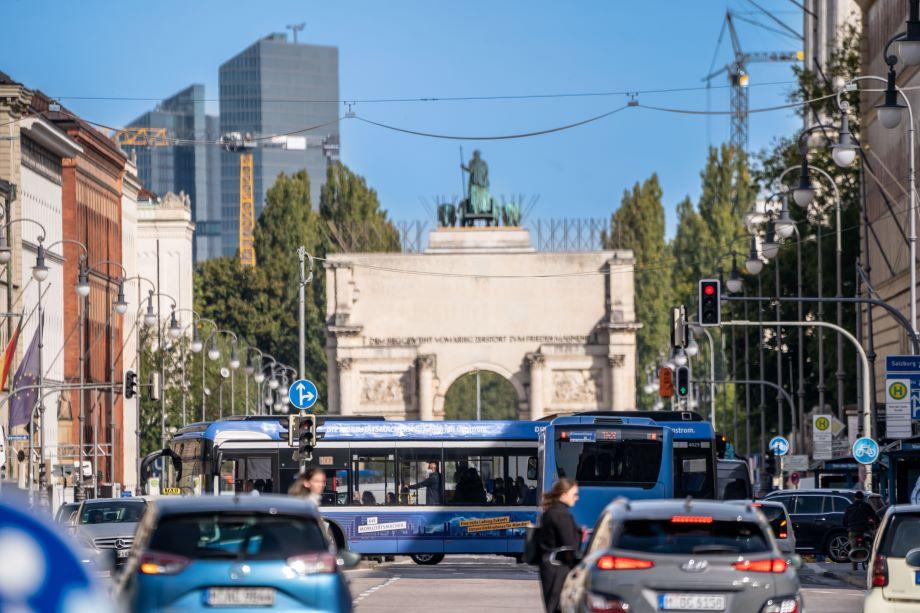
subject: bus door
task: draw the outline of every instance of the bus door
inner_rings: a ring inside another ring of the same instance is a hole
[[[387,522],[405,523],[405,530],[399,533],[397,551],[401,554],[430,553],[443,553],[446,528],[451,516],[443,509],[444,491],[444,475],[441,444],[421,442],[416,444],[400,443],[397,449],[397,491],[395,496],[389,496],[383,502],[387,509]]]
[[[219,473],[217,477],[217,486],[214,493],[218,494],[249,493],[254,491],[267,494],[277,492],[277,485],[279,481],[278,451],[267,449],[262,450],[222,449],[219,456]]]
[[[392,507],[387,505],[387,501],[393,501],[397,495],[395,446],[391,444],[364,442],[361,446],[351,445],[351,469],[353,488],[348,507],[359,507],[359,511],[351,516],[352,525],[348,535],[354,550],[360,553],[397,553],[399,537],[408,534],[409,520],[406,514],[394,515],[391,511]]]

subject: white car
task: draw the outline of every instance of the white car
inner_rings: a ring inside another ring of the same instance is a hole
[[[735,501],[725,501],[731,504],[752,505],[762,513],[770,527],[781,553],[796,554],[796,540],[791,519],[784,505],[780,502],[765,500],[752,501],[739,500]]]
[[[884,517],[875,539],[869,561],[868,588],[864,602],[864,613],[920,613],[920,505],[899,505],[890,507]]]

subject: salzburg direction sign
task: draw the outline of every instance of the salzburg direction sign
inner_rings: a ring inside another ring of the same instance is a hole
[[[295,408],[303,410],[311,408],[318,401],[318,392],[315,384],[311,380],[302,379],[294,382],[289,389],[289,401]]]
[[[912,422],[920,419],[920,356],[886,356],[885,408],[886,438],[899,439],[909,438],[912,434]]]

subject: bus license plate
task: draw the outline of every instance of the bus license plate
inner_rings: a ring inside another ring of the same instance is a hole
[[[692,594],[679,593],[668,593],[659,595],[659,610],[707,611],[723,611],[726,607],[726,597],[722,595]]]
[[[211,606],[227,606],[231,607],[246,606],[271,606],[274,602],[274,594],[275,590],[272,588],[209,588],[207,598],[207,604]]]

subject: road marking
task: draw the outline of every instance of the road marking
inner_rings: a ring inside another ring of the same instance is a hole
[[[359,603],[364,599],[371,595],[375,592],[390,585],[391,585],[400,579],[400,577],[392,577],[383,583],[367,589],[361,593],[353,599],[353,607]]]

